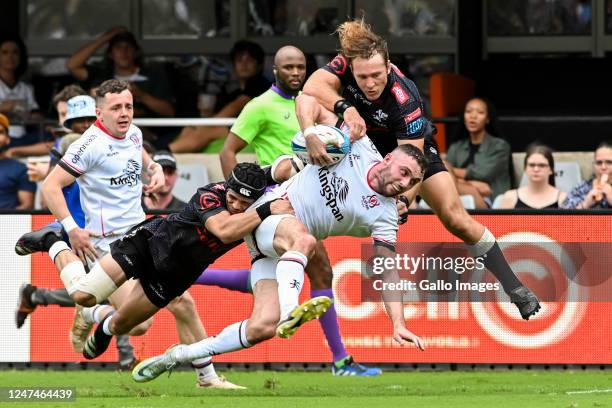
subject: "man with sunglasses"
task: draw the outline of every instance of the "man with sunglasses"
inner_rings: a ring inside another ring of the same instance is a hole
[[[176,197],[172,193],[178,177],[177,164],[176,159],[172,153],[166,150],[159,150],[153,154],[152,160],[160,164],[163,170],[165,178],[165,183],[161,190],[154,195],[149,195],[145,194],[143,198],[143,205],[145,209],[166,210],[180,210],[184,208],[186,203]]]

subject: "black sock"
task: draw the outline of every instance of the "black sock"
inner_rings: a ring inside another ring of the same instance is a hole
[[[522,285],[522,284],[511,269],[504,256],[497,242],[496,241],[491,248],[483,257],[483,263],[494,275],[501,283],[505,292],[508,293],[513,290]]]
[[[54,233],[50,232],[43,237],[43,246],[46,252],[48,252],[52,245],[57,242],[62,240]]]

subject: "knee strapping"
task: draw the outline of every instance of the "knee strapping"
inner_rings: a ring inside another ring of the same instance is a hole
[[[89,273],[78,281],[74,287],[74,291],[79,291],[91,294],[96,298],[96,303],[100,303],[109,297],[117,288],[116,284],[98,263],[96,263]]]
[[[78,282],[86,276],[86,272],[83,263],[79,261],[75,261],[67,264],[60,272],[60,278],[63,282],[64,286],[70,295],[76,291],[75,287]]]

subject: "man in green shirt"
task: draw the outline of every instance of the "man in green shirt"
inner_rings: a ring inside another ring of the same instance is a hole
[[[230,131],[220,154],[221,166],[226,179],[236,163],[236,154],[249,144],[254,150],[260,165],[271,165],[275,159],[284,154],[292,155],[291,140],[300,129],[295,110],[295,98],[299,93],[305,81],[306,71],[306,59],[302,51],[293,46],[284,46],[277,51],[274,58],[274,70],[275,82],[269,90],[249,102],[242,111]],[[333,304],[319,320],[329,346],[333,355],[332,371],[334,375],[376,376],[381,374],[381,370],[373,367],[368,368],[356,363],[345,349],[338,325],[336,312]],[[333,274],[328,255],[323,244],[319,241],[314,254],[305,271],[310,279],[312,296],[327,296],[333,299],[333,292],[331,288]],[[228,279],[234,279],[227,274],[207,277],[206,271],[202,276],[208,284],[216,284],[226,287],[221,283]]]

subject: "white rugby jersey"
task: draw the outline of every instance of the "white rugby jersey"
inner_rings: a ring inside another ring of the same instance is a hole
[[[395,245],[398,226],[398,216],[395,198],[382,196],[373,190],[368,183],[367,176],[372,167],[383,159],[370,139],[366,136],[351,145],[350,152],[336,165],[326,168],[311,165],[307,165],[303,170],[268,194],[278,197],[288,196],[297,217],[308,229],[311,234],[319,240],[332,236],[351,236],[360,237],[371,236],[376,240],[391,245]]]
[[[111,135],[100,122],[96,121],[92,126],[88,128],[78,140],[72,143],[59,163],[62,168],[77,178],[80,189],[80,200],[85,216],[86,224],[85,228],[109,238],[124,234],[127,230],[145,219],[145,215],[141,205],[142,185],[141,177],[142,167],[142,133],[138,127],[131,125],[125,138],[118,138]],[[113,238],[98,244],[104,251]]]

